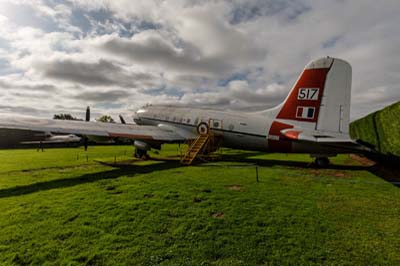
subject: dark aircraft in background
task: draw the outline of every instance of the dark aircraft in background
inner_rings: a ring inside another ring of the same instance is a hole
[[[81,142],[81,138],[75,135],[71,134],[55,135],[49,132],[30,131],[15,129],[0,129],[0,148],[19,148],[36,147],[44,145],[47,147],[61,147],[78,146]]]
[[[63,135],[55,135],[50,132],[46,132],[48,133],[45,133],[45,138],[44,140],[36,141],[21,141],[20,144],[62,144],[75,143],[79,143],[81,142],[81,138],[73,134]]]

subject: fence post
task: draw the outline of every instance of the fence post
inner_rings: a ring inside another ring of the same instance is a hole
[[[256,179],[257,183],[259,183],[259,179],[258,170],[258,165],[256,165]]]

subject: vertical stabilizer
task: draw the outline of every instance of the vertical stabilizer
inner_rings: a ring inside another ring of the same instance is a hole
[[[305,68],[286,99],[281,106],[276,118],[282,122],[292,124],[297,127],[325,131],[348,133],[350,106],[351,80],[351,67],[349,63],[339,59],[327,57],[315,60],[309,63]]]
[[[345,133],[349,133],[350,108],[351,90],[352,70],[350,64],[345,61],[338,59],[334,59],[334,61],[329,72],[325,83],[325,87],[320,108],[320,112],[317,123],[317,130],[330,131]]]

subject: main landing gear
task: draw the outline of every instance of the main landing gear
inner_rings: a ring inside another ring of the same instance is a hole
[[[135,152],[134,154],[135,158],[142,159],[147,159],[149,157],[146,150],[135,148]]]
[[[328,158],[329,157],[316,157],[315,159],[315,163],[317,167],[322,168],[324,168],[328,166],[330,162]]]

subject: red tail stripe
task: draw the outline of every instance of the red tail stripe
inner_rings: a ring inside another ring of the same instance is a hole
[[[318,116],[326,78],[329,68],[322,68],[320,69],[308,69],[304,70],[301,76],[295,85],[289,96],[285,102],[282,108],[277,116],[278,119],[287,119],[292,120],[313,122],[317,122]],[[317,100],[298,100],[299,88],[319,88],[318,96]],[[309,107],[315,107],[315,113],[313,119],[302,118],[299,112],[302,111],[302,108],[297,109],[298,106]]]

